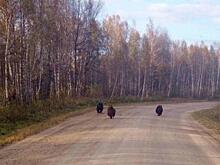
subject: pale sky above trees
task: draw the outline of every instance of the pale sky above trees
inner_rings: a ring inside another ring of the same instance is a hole
[[[205,43],[210,44],[214,42],[220,42],[220,0],[104,0],[104,7],[101,14],[102,18],[108,15],[118,14],[123,19],[128,21],[131,26],[135,25],[138,30],[143,33],[146,28],[147,19],[151,18],[155,24],[167,30],[172,39],[177,40],[185,40],[190,43],[200,42],[202,39]]]

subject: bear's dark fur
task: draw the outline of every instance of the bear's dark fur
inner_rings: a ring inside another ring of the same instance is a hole
[[[102,113],[103,109],[103,104],[104,103],[100,102],[97,104],[96,111],[97,109],[97,113]]]
[[[109,106],[108,108],[108,112],[107,113],[110,118],[110,119],[114,118],[114,117],[116,113],[116,110],[112,107],[114,106]]]
[[[163,108],[162,105],[158,105],[156,109],[156,112],[158,116],[161,116],[163,112]]]

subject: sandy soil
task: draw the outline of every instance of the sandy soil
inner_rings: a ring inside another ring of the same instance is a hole
[[[107,117],[105,108],[104,114],[96,114],[94,107],[94,112],[90,112],[70,119],[57,126],[47,130],[39,134],[29,137],[22,141],[6,147],[0,150],[0,164],[9,165],[28,165],[32,164],[47,165],[105,165],[109,164],[116,165],[156,164],[179,165],[215,165],[220,165],[220,144],[202,129],[202,127],[191,119],[190,112],[197,110],[210,108],[216,105],[216,102],[204,102],[200,103],[164,104],[164,114],[160,117],[156,116],[154,110],[156,105],[143,106],[145,105],[123,106],[116,107],[117,112],[115,119],[111,120]]]

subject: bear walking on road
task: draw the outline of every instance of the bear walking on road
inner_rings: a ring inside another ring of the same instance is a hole
[[[103,109],[103,103],[102,102],[98,102],[97,107],[96,106],[97,113],[102,113]]]
[[[107,113],[110,118],[111,119],[115,117],[116,111],[113,107],[114,106],[109,106],[108,108],[108,112]]]
[[[163,108],[162,105],[158,105],[156,109],[156,112],[158,116],[161,116],[163,112]]]

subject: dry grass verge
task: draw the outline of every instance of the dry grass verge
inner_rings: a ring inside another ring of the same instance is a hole
[[[28,122],[20,126],[22,128],[16,128],[16,129],[11,131],[10,133],[6,135],[0,136],[0,148],[4,147],[6,145],[22,140],[27,137],[38,133],[44,130],[54,126],[62,122],[71,117],[83,114],[92,110],[94,109],[92,108],[85,108],[81,107],[83,108],[79,108],[76,110],[68,112],[69,111],[58,112],[51,115],[48,119],[37,122],[33,122],[35,121],[28,123]]]
[[[220,141],[220,105],[217,106],[211,109],[205,110],[203,110],[195,112],[192,113],[192,117],[196,120],[201,124],[207,128],[210,130],[208,130],[211,135],[215,136],[216,139]],[[213,135],[213,133],[215,134],[217,135]]]

